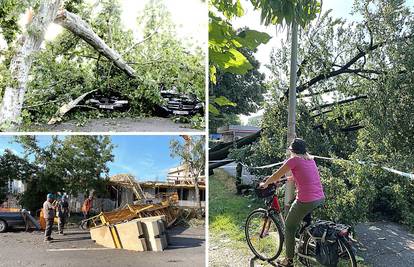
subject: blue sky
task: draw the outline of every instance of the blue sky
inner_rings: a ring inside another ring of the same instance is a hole
[[[122,173],[131,173],[137,178],[142,181],[149,180],[153,180],[164,181],[168,170],[180,164],[180,158],[171,158],[169,146],[171,140],[176,139],[182,141],[181,136],[143,136],[121,135],[111,135],[112,143],[116,146],[113,151],[115,157],[114,162],[107,164],[110,168],[110,175]],[[13,141],[14,136],[0,136],[0,155],[7,148],[11,150],[18,155],[22,155],[23,151],[21,146]],[[39,143],[43,146],[48,144],[51,140],[51,136],[42,136],[37,136]]]

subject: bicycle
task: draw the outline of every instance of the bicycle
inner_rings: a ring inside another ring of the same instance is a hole
[[[284,232],[285,222],[279,202],[279,193],[282,186],[287,179],[283,179],[265,189],[256,189],[255,191],[259,198],[265,198],[266,209],[260,208],[252,211],[248,216],[245,223],[245,236],[249,247],[255,256],[261,260],[271,263],[278,258],[282,250],[284,241]],[[324,266],[317,261],[317,252],[318,242],[321,242],[321,237],[316,237],[312,235],[311,231],[316,224],[311,222],[311,215],[310,213],[302,223],[296,235],[295,252],[300,262],[306,266]],[[349,226],[341,227],[345,225],[339,224],[330,223],[337,225],[339,229],[336,233],[336,240],[329,242],[336,242],[338,257],[338,264],[335,266],[347,266],[356,267],[357,263],[355,257],[351,244]]]

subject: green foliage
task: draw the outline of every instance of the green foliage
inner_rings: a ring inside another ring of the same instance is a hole
[[[210,114],[209,119],[209,132],[212,133],[217,133],[217,128],[222,126],[225,125],[238,125],[242,124],[237,114],[229,113],[222,113],[218,112],[217,114]]]
[[[272,24],[289,25],[294,21],[304,28],[311,21],[316,18],[316,16],[321,10],[321,1],[313,0],[301,0],[297,1],[281,0],[275,0],[271,1],[265,0],[251,0],[251,2],[255,8],[261,10],[261,18],[262,22],[266,25]]]
[[[271,37],[266,33],[260,32],[253,30],[247,29],[238,34],[233,28],[229,20],[234,17],[241,17],[244,13],[240,0],[214,0],[210,3],[217,11],[220,14],[224,15],[226,19],[223,19],[212,10],[209,13],[209,73],[210,81],[213,85],[217,83],[216,73],[224,73],[226,72],[234,74],[243,75],[253,68],[247,57],[241,51],[242,47],[254,51],[260,44],[267,43]],[[220,107],[220,103],[215,102],[216,97],[210,97],[209,112],[216,116],[220,114],[217,103]],[[230,106],[234,106],[232,101],[227,101]],[[217,93],[216,96],[220,97],[220,92]]]
[[[65,191],[71,194],[76,195],[80,193],[84,193],[88,190],[95,189],[98,193],[103,192],[105,185],[105,180],[109,171],[107,163],[113,160],[112,152],[113,148],[109,137],[105,136],[77,136],[76,135],[62,138],[53,136],[51,142],[45,146],[41,146],[35,136],[22,136],[16,137],[17,141],[21,144],[24,149],[27,158],[33,158],[31,165],[36,167],[34,174],[21,179],[27,184],[27,188],[22,197],[21,204],[28,209],[34,211],[40,207],[45,198],[45,195],[50,192]]]
[[[171,157],[175,158],[176,157],[180,158],[183,164],[188,164],[191,174],[197,177],[204,173],[205,169],[205,138],[202,136],[182,136],[186,139],[184,144],[177,140],[172,140],[170,144]]]
[[[236,17],[240,17],[244,15],[244,10],[241,4],[241,0],[234,0],[236,1],[230,0],[211,0],[210,2],[212,6],[214,6],[221,13],[227,18],[230,19],[236,16]]]
[[[217,83],[210,83],[210,97],[216,106],[217,112],[210,115],[210,125],[214,125],[208,130],[212,133],[216,131],[217,126],[221,126],[224,118],[223,113],[227,116],[234,114],[234,115],[243,114],[247,115],[258,111],[264,99],[263,95],[266,91],[265,79],[265,75],[259,71],[260,63],[253,57],[253,51],[246,48],[242,48],[241,51],[251,64],[252,64],[253,68],[243,75],[239,75],[225,72],[219,72],[217,75]]]
[[[210,177],[209,186],[209,231],[211,236],[221,236],[221,238],[225,237],[237,242],[242,242],[242,246],[246,248],[243,224],[248,215],[253,209],[261,207],[263,205],[261,202],[250,197],[239,196],[235,196],[233,192],[236,190],[234,184],[234,178],[219,170],[220,171],[215,171],[215,175]]]
[[[190,92],[196,94],[199,99],[205,101],[205,75],[204,64],[205,56],[202,49],[188,40],[181,40],[176,35],[175,26],[167,9],[162,1],[157,0],[149,1],[143,12],[137,15],[136,25],[143,36],[141,41],[136,40],[131,30],[126,30],[121,22],[121,9],[119,1],[104,0],[92,5],[80,0],[65,1],[65,7],[70,11],[75,12],[91,25],[92,29],[111,47],[119,53],[136,72],[138,78],[131,78],[126,75],[84,41],[65,30],[52,41],[46,42],[45,48],[35,55],[30,76],[23,112],[23,121],[27,127],[32,123],[46,123],[62,105],[89,91],[97,89],[100,93],[110,93],[115,92],[128,99],[131,107],[128,111],[128,116],[143,116],[152,114],[156,104],[161,104],[160,88],[163,86],[168,89],[175,87],[181,92],[186,93]],[[76,119],[81,123],[90,118],[126,116],[122,113],[101,111],[93,109],[77,108],[67,114],[68,119]],[[7,74],[8,60],[12,56],[7,56],[4,66],[0,67],[0,73]],[[3,90],[8,82],[6,74],[0,80],[0,89]],[[100,12],[93,12],[99,8]]]
[[[253,67],[249,61],[239,50],[240,48],[245,47],[251,50],[255,50],[261,43],[266,43],[270,40],[270,36],[265,33],[252,30],[246,30],[237,35],[236,31],[231,26],[230,22],[224,20],[210,12],[209,15],[209,60],[211,68],[210,69],[210,81],[215,79],[214,73],[218,67],[223,72],[228,72],[236,74],[244,74]]]
[[[2,0],[0,3],[0,34],[2,35],[9,45],[12,43],[16,36],[20,31],[18,23],[19,18],[20,14],[24,12],[27,7],[27,1],[9,0]]]
[[[17,180],[25,180],[29,178],[35,171],[35,167],[28,162],[27,159],[18,157],[10,150],[6,149],[0,157],[0,203],[2,203],[5,199],[7,191],[7,187],[6,186],[8,181]]]
[[[414,213],[412,209],[414,181],[383,170],[379,166],[391,167],[411,174],[414,169],[413,162],[410,158],[413,150],[414,126],[412,118],[412,100],[414,96],[413,78],[414,62],[413,37],[414,14],[400,1],[356,1],[353,9],[363,17],[361,21],[351,23],[331,17],[330,12],[325,13],[300,36],[300,46],[298,58],[302,59],[298,73],[298,90],[303,90],[298,94],[297,117],[297,135],[305,139],[312,154],[337,158],[350,159],[353,163],[348,165],[338,161],[317,160],[327,198],[325,208],[318,210],[319,216],[324,218],[351,223],[383,217],[414,227]],[[257,143],[232,151],[228,158],[235,158],[250,166],[259,166],[281,161],[285,158],[286,139],[287,101],[284,96],[289,82],[285,74],[288,73],[290,53],[286,44],[271,55],[272,87],[275,93],[266,106],[261,125],[263,129],[262,136]],[[351,97],[367,95],[367,98],[343,104],[324,105]],[[270,169],[261,170],[251,169],[252,174],[267,175],[271,173]],[[359,73],[347,72],[330,76],[340,69],[355,70],[363,70]],[[367,52],[365,56],[354,61],[350,60],[362,51]],[[319,81],[307,88],[307,83],[318,77]],[[377,166],[356,163],[359,161],[378,164]]]

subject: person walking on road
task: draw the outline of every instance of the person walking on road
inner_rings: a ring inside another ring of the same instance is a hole
[[[91,196],[89,196],[84,202],[82,207],[82,211],[84,216],[84,219],[87,219],[89,216],[89,214],[93,204],[93,197]]]
[[[84,202],[82,208],[83,216],[85,221],[89,216],[90,211],[92,207],[93,203],[92,199],[93,199],[92,195],[90,195]],[[89,221],[86,221],[86,227],[90,226],[89,225]]]
[[[58,205],[58,234],[60,235],[64,235],[63,231],[64,229],[65,224],[66,224],[69,213],[69,206],[68,199],[66,194],[63,194],[63,195]]]
[[[47,242],[51,241],[54,239],[51,237],[53,224],[54,222],[55,212],[56,206],[53,205],[54,198],[53,194],[48,193],[50,194],[47,195],[47,199],[43,204],[43,216],[46,222],[45,233],[44,241]]]

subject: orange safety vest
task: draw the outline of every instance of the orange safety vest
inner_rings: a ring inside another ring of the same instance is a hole
[[[87,213],[91,210],[92,206],[92,200],[90,200],[89,198],[85,200],[82,207],[82,212]]]

